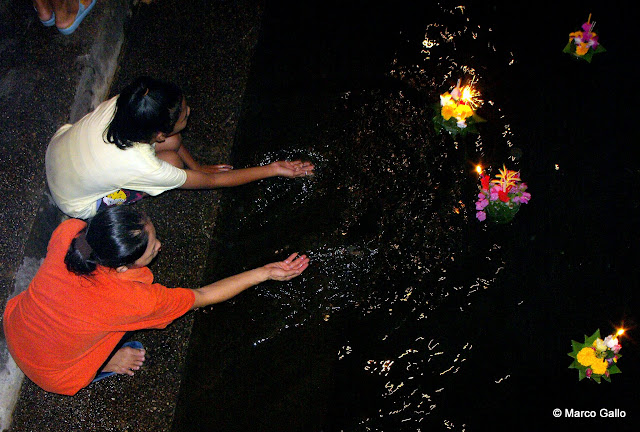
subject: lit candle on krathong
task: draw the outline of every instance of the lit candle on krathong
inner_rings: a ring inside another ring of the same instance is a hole
[[[481,175],[482,175],[483,171],[482,166],[479,164],[477,164],[475,169],[478,174]]]
[[[593,31],[596,23],[596,21],[591,21],[591,15],[590,13],[587,22],[583,23],[580,30],[569,33],[569,40],[563,51],[564,52],[585,60],[591,62],[593,55],[599,53],[606,51],[599,42],[599,36]]]
[[[623,328],[619,328],[621,329],[618,329],[616,333],[616,337],[618,337],[624,334],[625,330]]]
[[[483,101],[479,98],[480,94],[473,86],[473,80],[471,83],[461,86],[461,79],[458,79],[455,87],[450,94],[451,96],[457,104],[465,105],[469,107],[474,111],[478,109],[482,104]]]

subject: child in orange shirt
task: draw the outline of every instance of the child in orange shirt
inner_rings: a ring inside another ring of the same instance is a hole
[[[224,301],[251,287],[267,280],[289,280],[299,275],[308,267],[309,259],[303,255],[292,254],[285,260],[244,272],[197,289],[168,288],[153,282],[153,275],[147,266],[162,248],[150,219],[129,206],[107,208],[87,222],[76,219],[65,220],[55,231],[50,241],[46,258],[26,291],[9,300],[4,313],[3,325],[9,351],[19,367],[30,379],[47,391],[69,395],[73,395],[93,381],[113,373],[133,375],[145,361],[145,351],[138,341],[119,346],[126,332],[150,328],[162,329],[189,310]]]

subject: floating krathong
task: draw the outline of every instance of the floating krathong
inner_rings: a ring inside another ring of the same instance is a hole
[[[521,204],[527,204],[531,198],[531,194],[527,191],[527,185],[520,180],[520,172],[509,170],[503,165],[503,169],[499,170],[499,173],[493,181],[488,175],[482,175],[480,179],[481,183],[476,204],[476,216],[479,221],[485,221],[488,216],[490,220],[496,223],[506,223],[511,221],[519,210]]]
[[[601,378],[611,383],[610,374],[622,373],[616,364],[621,356],[619,353],[622,348],[618,338],[625,332],[622,328],[615,333],[608,336],[603,340],[598,329],[591,337],[584,336],[584,343],[580,343],[576,341],[572,341],[572,345],[573,351],[567,354],[574,359],[569,368],[574,368],[579,370],[579,381],[586,377],[600,383]]]
[[[479,92],[470,84],[461,87],[459,79],[456,87],[449,92],[446,92],[440,95],[440,103],[434,106],[436,113],[433,119],[437,131],[439,132],[444,129],[454,136],[458,134],[464,135],[468,133],[478,133],[478,132],[475,124],[486,121],[480,117],[475,112],[482,103]]]
[[[596,22],[591,23],[591,14],[590,14],[587,22],[582,25],[582,29],[569,34],[569,41],[563,50],[563,52],[570,54],[578,58],[591,62],[593,55],[604,52],[607,50],[599,43],[597,34],[593,30]]]

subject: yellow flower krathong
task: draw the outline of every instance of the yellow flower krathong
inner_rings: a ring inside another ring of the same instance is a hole
[[[622,347],[617,337],[624,333],[624,329],[621,329],[615,334],[608,335],[603,341],[600,336],[600,331],[598,330],[591,336],[584,336],[584,343],[572,341],[572,352],[567,354],[574,359],[569,368],[578,369],[579,375],[579,380],[587,378],[600,384],[601,379],[611,382],[611,375],[621,373],[617,364],[618,360],[621,356],[620,351]]]
[[[596,21],[591,22],[591,14],[590,14],[587,22],[582,25],[582,30],[569,33],[569,42],[562,51],[578,58],[591,62],[593,55],[599,53],[606,51],[599,43],[597,34],[593,30]]]
[[[478,133],[475,127],[475,123],[483,122],[485,120],[475,114],[475,111],[482,103],[479,92],[470,85],[460,86],[459,80],[456,87],[449,92],[442,93],[440,96],[440,103],[436,106],[437,112],[432,121],[436,124],[438,132],[442,129],[447,130],[450,134],[455,135],[459,133],[463,135],[467,133]]]

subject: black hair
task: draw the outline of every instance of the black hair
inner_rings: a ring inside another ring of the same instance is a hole
[[[183,93],[177,85],[160,81],[146,76],[137,78],[122,90],[117,100],[114,116],[106,130],[105,138],[107,142],[115,144],[119,148],[125,150],[137,142],[150,142],[156,133],[161,132],[168,134],[172,132],[180,116],[182,108]]]
[[[146,215],[126,205],[112,206],[98,213],[89,221],[87,225],[71,243],[64,260],[68,270],[79,275],[89,275],[95,271],[98,264],[112,269],[132,264],[142,256],[146,250],[149,238],[145,225],[150,221]]]

